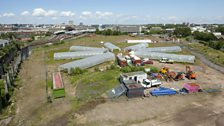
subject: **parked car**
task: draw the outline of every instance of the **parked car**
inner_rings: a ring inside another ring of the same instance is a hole
[[[153,61],[149,60],[145,61],[142,62],[145,64],[153,64]]]
[[[174,62],[174,60],[166,58],[162,58],[160,61],[160,63],[169,63],[173,64]]]

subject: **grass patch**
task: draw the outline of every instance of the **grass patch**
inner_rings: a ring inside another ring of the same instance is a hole
[[[187,46],[198,52],[202,54],[208,59],[212,62],[216,64],[224,67],[224,52],[217,50],[214,49],[203,45],[204,44],[196,43],[193,43],[185,45]]]
[[[78,98],[82,99],[83,100],[88,100],[101,97],[101,95],[118,84],[117,77],[119,76],[120,72],[119,70],[108,70],[106,71],[100,72],[96,72],[83,75],[79,77],[76,93]],[[74,78],[77,82],[77,77],[73,78],[72,79],[74,83]]]
[[[63,88],[61,89],[54,89],[52,93],[54,94],[52,94],[54,98],[58,98],[65,97],[65,89]]]

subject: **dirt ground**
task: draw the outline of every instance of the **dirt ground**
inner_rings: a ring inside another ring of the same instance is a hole
[[[16,126],[20,126],[41,125],[47,125],[47,121],[49,124],[54,120],[60,117],[66,113],[71,109],[71,105],[69,101],[65,99],[55,100],[54,99],[54,104],[51,104],[47,103],[46,87],[45,80],[45,70],[44,61],[43,56],[44,58],[44,54],[43,52],[35,51],[28,60],[27,60],[23,63],[21,73],[20,71],[19,77],[21,78],[21,82],[22,86],[17,92],[16,90],[16,101],[17,99],[16,108],[16,114],[11,124],[11,125]]]
[[[224,103],[223,99],[224,97],[223,93],[211,94],[202,93],[190,95],[184,95],[166,96],[156,97],[136,98],[127,100],[126,96],[123,96],[113,101],[108,100],[104,103],[98,105],[92,109],[87,109],[90,111],[85,111],[81,113],[75,113],[73,110],[72,102],[71,98],[75,97],[75,88],[70,84],[69,79],[64,76],[63,77],[65,83],[66,97],[61,99],[53,100],[53,103],[47,103],[46,92],[45,78],[44,53],[40,50],[38,51],[34,51],[30,58],[22,63],[22,68],[19,76],[21,79],[22,87],[16,91],[16,113],[11,124],[13,126],[58,126],[75,125],[98,126],[112,126],[116,125],[121,126],[192,126],[196,125],[205,126],[224,126],[224,109],[223,107]],[[202,64],[198,65],[191,65],[192,69],[198,74],[197,80],[187,80],[175,82],[164,82],[163,86],[179,88],[182,87],[185,82],[194,82],[200,84],[201,87],[223,87],[224,75]],[[156,62],[153,64],[158,67],[168,66],[171,70],[178,71],[185,71],[185,64],[163,64]],[[48,65],[48,73],[51,73],[56,70],[55,64],[53,65]]]
[[[109,101],[103,104],[97,106],[96,108],[81,115],[76,119],[76,123],[84,125],[112,125],[124,126],[128,125],[133,126],[186,126],[190,125],[211,126],[220,126],[224,125],[224,108],[223,93],[212,94],[200,93],[199,94],[185,95],[166,96],[156,97],[137,98],[126,100],[128,98],[122,97],[114,101]],[[164,83],[163,85],[167,87],[173,87],[178,88],[182,87],[184,83],[189,82],[194,82],[200,84],[201,87],[211,87],[215,88],[223,86],[224,79],[222,74],[202,64],[199,66],[191,66],[193,70],[195,70],[198,76],[197,80],[190,80],[186,79],[183,81]],[[185,65],[179,64],[172,65],[170,64],[163,64],[155,62],[156,66],[162,67],[163,65],[170,67],[171,70],[185,71]]]

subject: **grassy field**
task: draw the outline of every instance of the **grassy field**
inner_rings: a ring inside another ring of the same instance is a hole
[[[101,97],[101,95],[110,89],[111,89],[119,83],[117,78],[119,77],[120,71],[118,70],[105,70],[107,71],[99,72],[101,71],[95,72],[88,72],[81,75],[71,77],[71,82],[73,82],[72,84],[77,86],[76,94],[78,99],[79,98],[84,100],[88,100]]]
[[[190,43],[192,44],[187,44],[187,46],[202,54],[211,61],[221,66],[224,66],[224,52],[217,50],[211,48],[203,45],[204,44],[196,43]]]

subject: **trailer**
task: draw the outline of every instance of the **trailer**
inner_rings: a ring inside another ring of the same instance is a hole
[[[60,72],[55,72],[57,73],[53,73],[53,96],[54,98],[58,98],[65,97],[65,91],[63,82],[61,76]]]

